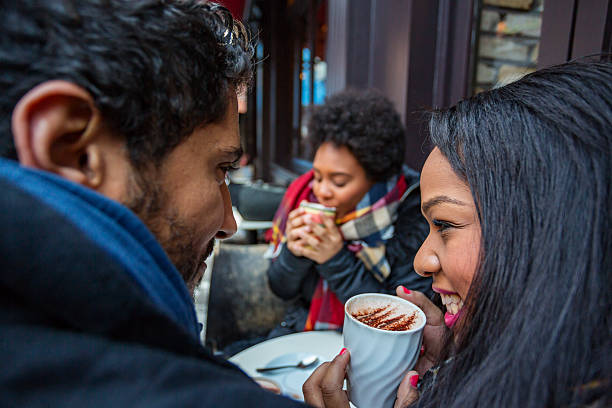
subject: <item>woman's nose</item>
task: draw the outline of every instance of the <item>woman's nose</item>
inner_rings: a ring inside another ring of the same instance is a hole
[[[326,181],[322,181],[319,185],[319,194],[320,196],[325,198],[329,198],[333,195],[333,191],[329,188],[328,184]]]
[[[440,271],[440,262],[438,257],[434,250],[430,246],[428,241],[429,236],[423,243],[415,256],[413,264],[416,272],[420,275],[425,277],[429,277],[436,273]]]
[[[224,213],[223,218],[223,222],[219,231],[217,232],[216,237],[219,239],[225,239],[230,237],[236,233],[237,229],[237,225],[233,215],[232,205],[231,198],[228,187],[226,183],[222,183],[220,187],[222,196]]]

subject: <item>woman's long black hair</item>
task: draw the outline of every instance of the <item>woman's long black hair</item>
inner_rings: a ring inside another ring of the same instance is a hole
[[[479,214],[482,231],[480,264],[466,300],[465,321],[456,339],[454,358],[440,370],[434,390],[422,395],[417,405],[431,407],[518,407],[579,406],[594,400],[606,406],[612,403],[612,318],[612,222],[611,218],[612,116],[612,63],[583,61],[564,64],[535,72],[512,84],[479,94],[449,109],[433,112],[430,125],[432,143],[447,157],[456,173],[470,186]]]

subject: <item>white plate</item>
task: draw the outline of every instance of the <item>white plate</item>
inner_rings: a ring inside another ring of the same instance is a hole
[[[303,400],[302,385],[317,367],[325,361],[321,357],[317,356],[319,360],[311,366],[306,368],[285,368],[260,374],[261,376],[269,378],[277,382],[281,388],[282,394],[298,400]],[[264,367],[270,367],[284,365],[291,365],[296,364],[304,358],[312,355],[311,353],[303,352],[294,352],[281,355],[269,361]]]
[[[252,377],[266,377],[278,382],[285,394],[292,393],[291,397],[297,399],[304,399],[301,388],[303,383],[320,363],[331,360],[339,353],[343,346],[343,342],[341,334],[335,331],[308,331],[274,338],[255,345],[231,357],[229,361],[237,365],[248,375]],[[279,365],[286,363],[291,364],[296,363],[306,355],[315,355],[319,357],[319,362],[306,369],[294,369],[290,371],[283,369],[278,372],[260,373],[256,372],[256,368],[276,365],[280,361]]]

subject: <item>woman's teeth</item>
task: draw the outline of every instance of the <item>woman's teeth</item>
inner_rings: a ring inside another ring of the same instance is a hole
[[[440,294],[443,303],[446,307],[448,313],[455,315],[463,306],[463,301],[458,295],[454,294],[452,295]]]

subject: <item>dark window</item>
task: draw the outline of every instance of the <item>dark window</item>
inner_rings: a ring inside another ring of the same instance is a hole
[[[307,127],[311,114],[313,106],[323,104],[326,94],[327,64],[325,60],[327,33],[327,1],[309,0],[307,13],[304,17],[305,23],[305,28],[300,39],[301,46],[299,54],[300,60],[296,63],[299,67],[299,92],[300,98],[298,131],[293,142],[293,158],[310,161],[313,159],[313,152],[311,152],[307,142]]]

